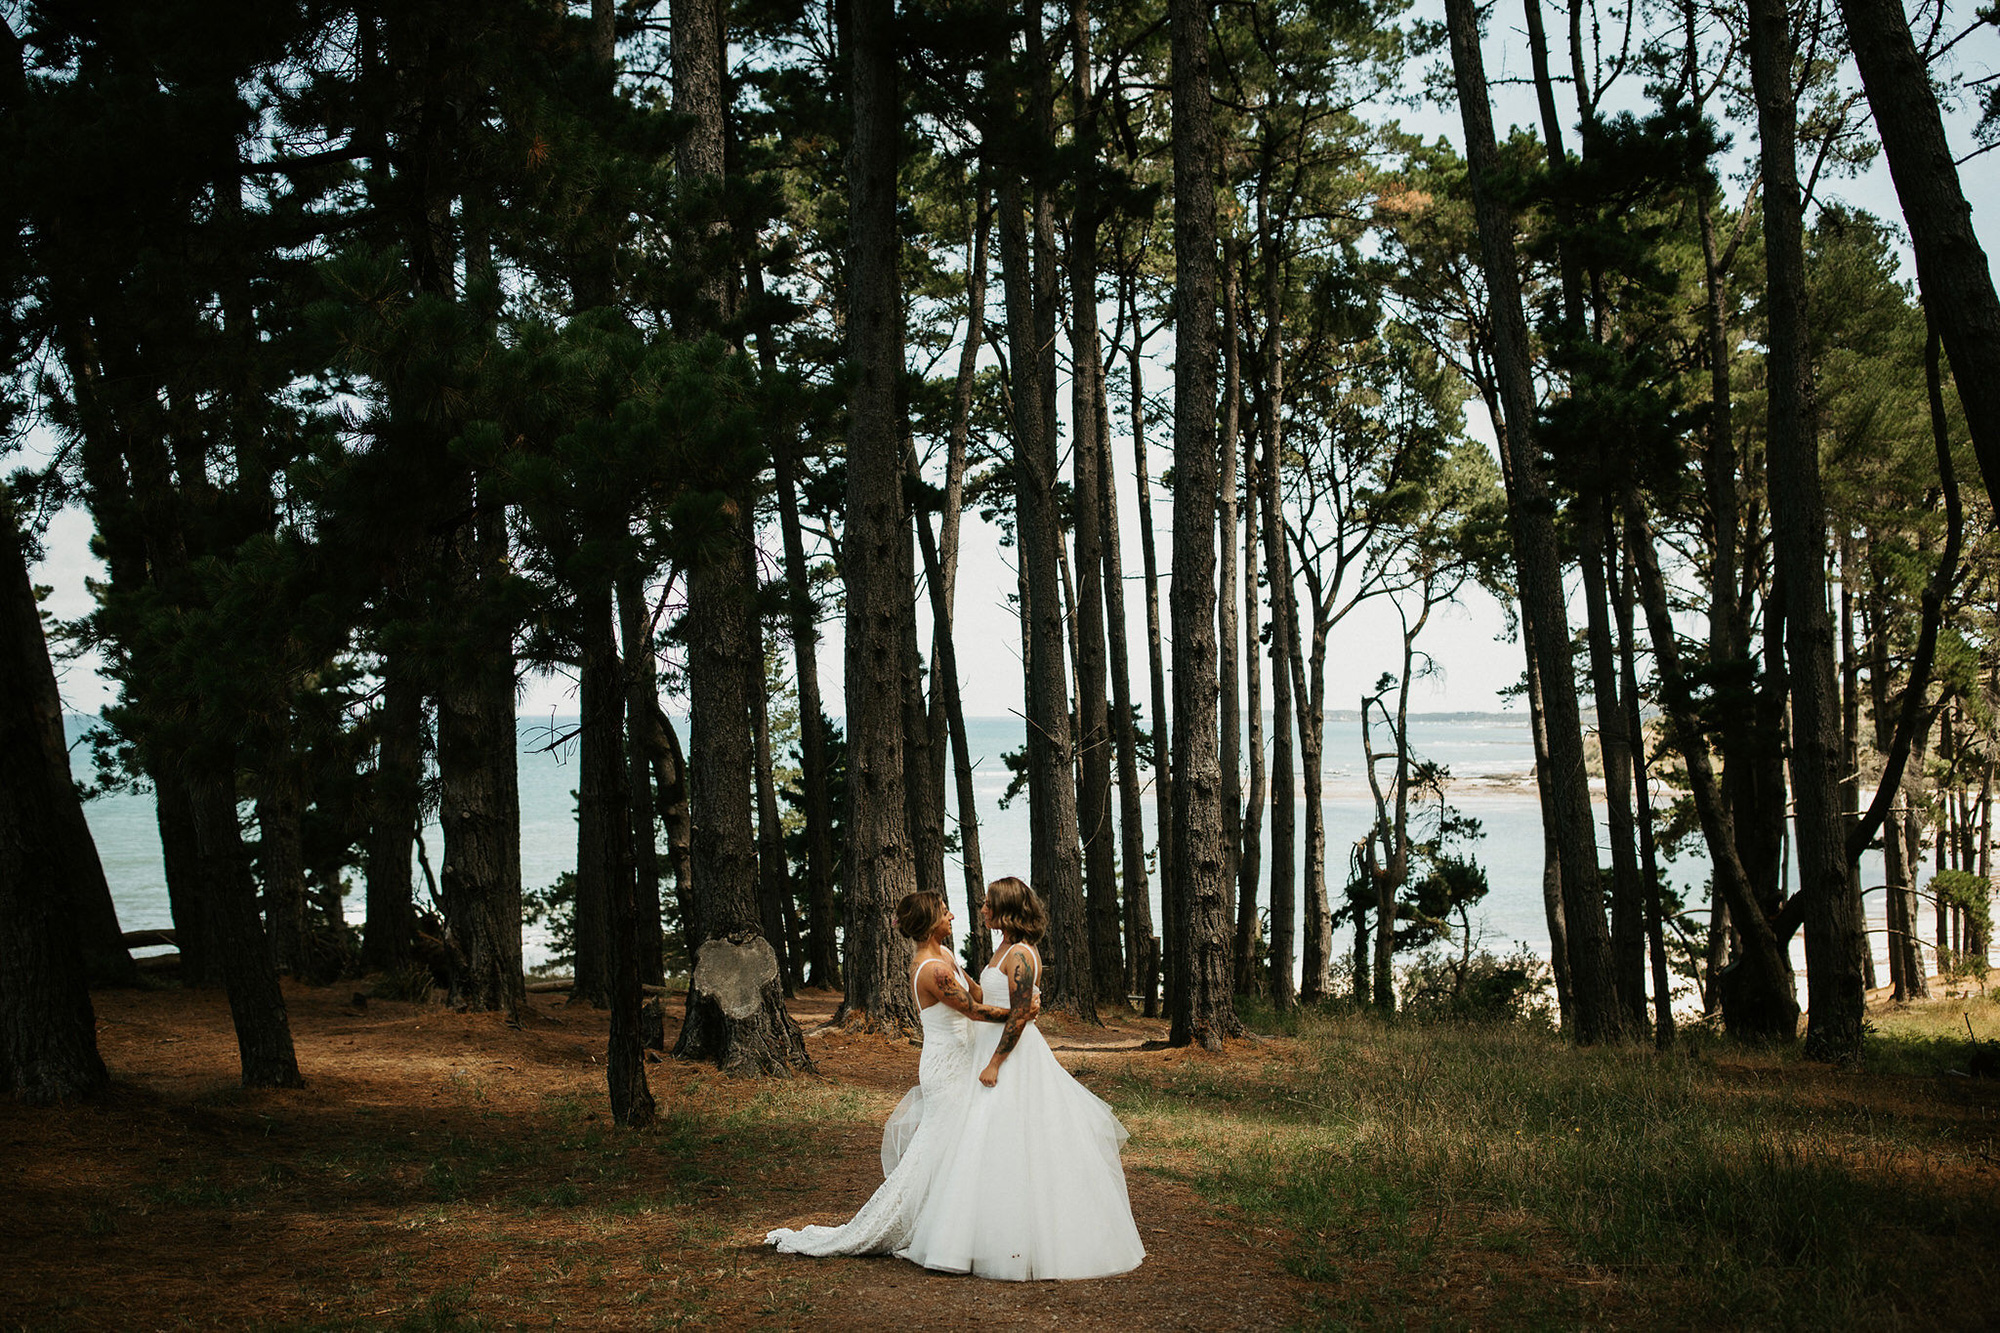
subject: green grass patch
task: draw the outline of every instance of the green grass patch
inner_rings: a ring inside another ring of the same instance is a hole
[[[1126,1076],[1109,1094],[1136,1131],[1184,1163],[1187,1182],[1216,1204],[1277,1222],[1293,1237],[1286,1260],[1293,1273],[1323,1287],[1319,1315],[1327,1327],[1416,1325],[1406,1301],[1382,1304],[1388,1290],[1437,1281],[1479,1289],[1476,1323],[1522,1327],[1617,1321],[1616,1304],[1636,1297],[1659,1321],[1801,1328],[1909,1318],[1938,1278],[1970,1260],[1984,1268],[2000,1228],[1967,1187],[1963,1118],[1911,1109],[1906,1084],[1884,1105],[1865,1086],[1764,1053],[1657,1054],[1642,1048],[1577,1050],[1534,1024],[1477,1026],[1386,1020],[1358,1013],[1298,1015],[1299,1053],[1251,1079],[1232,1069],[1191,1061],[1155,1080]],[[1876,1044],[1902,1042],[1900,1059],[1921,1064],[1929,1036],[1877,1032]]]

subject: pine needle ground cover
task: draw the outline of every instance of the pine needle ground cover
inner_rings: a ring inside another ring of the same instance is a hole
[[[9,1187],[0,1215],[0,1329],[950,1328],[1231,1328],[1974,1327],[1994,1325],[1999,1084],[1947,1073],[1968,1063],[1967,1010],[1981,1036],[2000,1028],[2000,1006],[1981,999],[1877,1016],[1867,1072],[1845,1073],[1698,1037],[1677,1055],[1571,1049],[1535,1026],[1447,1027],[1314,1012],[1216,1056],[1157,1048],[1163,1025],[1133,1018],[1092,1029],[1051,1016],[1044,1024],[1065,1065],[1114,1104],[1133,1133],[1124,1160],[1148,1259],[1136,1273],[1100,1282],[1005,1284],[933,1274],[888,1258],[816,1261],[772,1254],[758,1243],[771,1226],[843,1221],[879,1182],[879,1125],[913,1078],[918,1051],[900,1038],[826,1032],[809,1039],[818,1077],[736,1082],[672,1061],[648,1067],[664,1119],[637,1134],[613,1128],[604,1104],[604,1014],[539,994],[523,1027],[426,1004],[287,985],[307,1088],[250,1092],[236,1087],[234,1040],[221,994],[170,987],[95,996],[114,1088],[101,1104],[48,1112],[0,1105]],[[814,991],[794,1005],[808,1030],[826,1021],[837,997]]]

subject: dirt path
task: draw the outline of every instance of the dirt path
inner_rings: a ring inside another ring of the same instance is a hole
[[[236,1051],[222,995],[178,990],[99,992],[100,1043],[116,1085],[100,1106],[35,1112],[0,1102],[0,1153],[11,1181],[0,1211],[0,1326],[44,1328],[290,1327],[467,1329],[481,1327],[790,1327],[819,1329],[1214,1328],[1295,1324],[1302,1289],[1280,1269],[1281,1237],[1255,1231],[1197,1197],[1140,1135],[1127,1146],[1127,1180],[1149,1259],[1136,1273],[1095,1282],[1007,1284],[935,1274],[889,1258],[818,1260],[776,1255],[758,1243],[769,1227],[844,1220],[879,1182],[879,1124],[914,1077],[918,1051],[903,1040],[825,1032],[808,1040],[821,1077],[780,1083],[735,1081],[671,1061],[650,1067],[663,1123],[636,1135],[609,1126],[603,1091],[604,1016],[542,995],[519,1030],[489,1016],[286,987],[306,1089],[250,1092],[236,1087]],[[1044,1024],[1064,1063],[1089,1082],[1186,1056],[1140,1049],[1159,1027],[1136,1019],[1099,1031]],[[796,1011],[809,1030],[830,1015],[834,996],[805,995]],[[1244,1047],[1235,1060],[1282,1059],[1280,1046]]]

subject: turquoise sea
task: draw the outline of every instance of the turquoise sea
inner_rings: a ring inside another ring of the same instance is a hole
[[[1549,943],[1541,899],[1542,844],[1539,809],[1532,787],[1533,747],[1524,716],[1498,713],[1413,716],[1411,737],[1418,756],[1446,765],[1452,776],[1451,803],[1483,824],[1484,835],[1472,849],[1487,871],[1491,891],[1472,918],[1483,945],[1503,954],[1518,941],[1545,957]],[[575,866],[574,791],[578,781],[575,743],[548,749],[549,740],[568,731],[574,718],[542,716],[518,720],[524,884],[545,885]],[[85,807],[126,930],[171,926],[154,807],[150,792],[100,796]],[[1003,811],[998,804],[1009,779],[1000,755],[1023,744],[1024,722],[1016,716],[968,718],[985,875],[1029,874],[1029,829],[1025,796]],[[1372,819],[1356,715],[1329,713],[1324,771],[1329,884],[1335,891],[1345,878],[1350,850]],[[1694,907],[1705,903],[1706,858],[1692,854],[1668,865],[1671,879]],[[1868,895],[1873,945],[1884,968],[1882,894]],[[1871,853],[1863,865],[1864,886],[1881,884],[1880,854]],[[434,823],[423,832],[433,867],[441,857],[441,832]],[[545,941],[532,932],[524,944],[530,966],[546,957]],[[349,922],[360,922],[364,907],[358,884],[345,900]],[[1149,848],[1154,841],[1154,803],[1149,789],[1144,802]],[[95,719],[71,716],[67,726],[73,743]],[[80,779],[89,777],[87,750],[72,750]],[[956,863],[947,869],[954,890],[961,882]],[[1157,880],[1152,889],[1158,921]]]

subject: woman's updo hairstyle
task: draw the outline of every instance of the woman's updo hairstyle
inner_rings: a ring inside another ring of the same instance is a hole
[[[1047,917],[1043,902],[1026,882],[1010,875],[988,884],[986,902],[992,926],[1030,944],[1038,943],[1045,933]]]
[[[948,909],[941,895],[933,891],[922,890],[906,895],[899,903],[896,913],[897,926],[900,933],[919,945],[927,944],[947,914]]]

